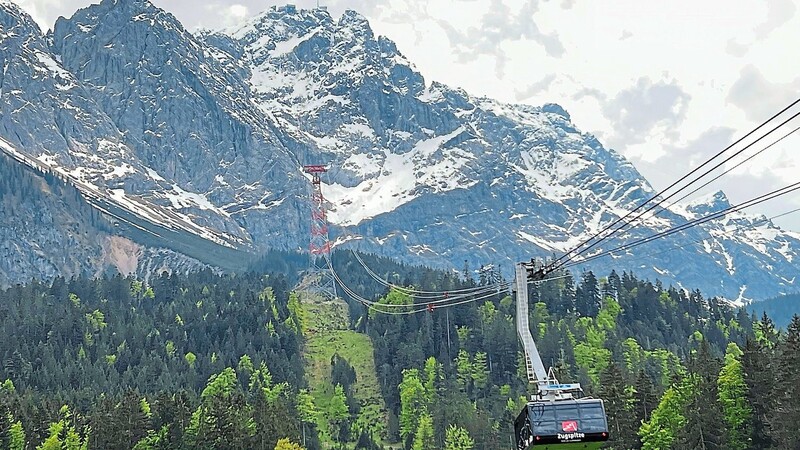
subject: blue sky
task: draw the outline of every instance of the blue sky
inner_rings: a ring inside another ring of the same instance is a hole
[[[658,190],[800,96],[800,61],[795,52],[800,38],[800,13],[794,0],[725,0],[650,2],[635,0],[330,0],[320,2],[336,17],[346,9],[354,9],[369,19],[376,33],[390,37],[428,80],[435,80],[507,102],[539,104],[555,101],[566,108],[579,128],[595,134],[607,146],[615,149],[629,158]],[[800,180],[800,137],[792,136],[705,190],[723,189],[734,203]],[[273,5],[287,2],[244,0],[152,0],[157,5],[175,14],[188,29],[231,27]],[[16,0],[47,30],[59,15],[69,16],[78,8],[90,4],[88,0]],[[771,216],[800,207],[800,193],[760,206],[756,211]],[[784,227],[800,232],[800,212],[778,220]],[[317,0],[296,0],[295,5],[308,8],[316,6]]]

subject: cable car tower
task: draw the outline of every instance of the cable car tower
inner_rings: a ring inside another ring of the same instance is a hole
[[[523,347],[528,381],[536,386],[536,392],[514,422],[515,436],[518,450],[537,449],[599,449],[609,437],[607,420],[602,399],[584,398],[580,384],[560,384],[555,377],[553,369],[546,370],[530,331],[528,309],[528,282],[542,281],[546,275],[545,268],[538,268],[532,263],[520,263],[515,266],[515,280],[513,289],[516,293],[516,326]]]
[[[303,167],[304,171],[312,176],[311,216],[309,255],[310,264],[308,273],[312,281],[309,290],[317,293],[330,300],[337,298],[335,280],[329,268],[331,245],[329,238],[324,197],[321,188],[321,174],[326,173],[328,169],[323,165],[307,165]]]

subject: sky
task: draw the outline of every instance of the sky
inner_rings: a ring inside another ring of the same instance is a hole
[[[796,0],[675,0],[669,1],[599,0],[320,0],[336,18],[346,9],[354,9],[369,19],[375,33],[389,37],[426,78],[505,102],[538,105],[551,102],[564,106],[579,129],[595,134],[605,146],[622,153],[659,191],[800,97],[800,60],[796,51],[800,38],[800,14]],[[800,180],[800,130],[698,193],[723,190],[734,204]],[[187,29],[231,27],[274,5],[288,2],[269,0],[152,0],[156,5],[174,14]],[[14,0],[34,17],[44,30],[51,28],[58,16],[69,16],[77,9],[88,5],[90,0]],[[775,216],[800,207],[800,190],[747,211]],[[782,227],[800,232],[800,211],[775,220]],[[294,0],[298,8],[313,8],[318,0]],[[784,133],[800,126],[800,118],[793,121]],[[754,145],[742,158],[762,148]],[[790,112],[800,112],[800,105]]]

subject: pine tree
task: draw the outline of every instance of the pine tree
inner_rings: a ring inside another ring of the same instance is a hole
[[[291,442],[288,438],[283,438],[278,440],[274,450],[304,450],[304,448],[298,444]]]
[[[684,412],[696,389],[696,381],[694,376],[688,375],[668,389],[661,398],[656,408],[652,413],[650,419],[641,426],[639,432],[644,450],[660,450],[673,448],[679,434],[687,422]]]
[[[355,445],[354,450],[383,450],[375,441],[371,434],[366,430],[362,430],[357,441]]]
[[[328,406],[327,416],[330,426],[333,438],[339,442],[343,442],[347,440],[347,423],[350,416],[346,398],[344,390],[339,383],[334,388],[334,394]]]
[[[475,388],[476,393],[475,397],[486,389],[489,378],[489,372],[487,362],[487,355],[483,352],[477,352],[472,363],[471,374],[471,378]]]
[[[465,429],[452,424],[446,429],[445,444],[445,450],[472,450],[474,446],[474,442]]]
[[[658,405],[658,400],[652,380],[642,368],[637,376],[634,388],[634,416],[638,425],[649,420],[652,413]]]
[[[201,395],[202,403],[194,413],[190,424],[185,434],[187,447],[194,449],[214,448],[219,450],[228,449],[239,449],[246,448],[256,430],[250,407],[247,403],[243,392],[239,389],[237,376],[233,368],[229,367],[224,369],[218,374],[212,375]]]
[[[437,450],[434,434],[433,423],[431,416],[425,412],[419,419],[419,423],[413,441],[412,450]]]
[[[400,395],[400,412],[399,419],[401,440],[406,441],[412,437],[418,428],[419,418],[426,410],[426,393],[417,369],[407,369],[403,371],[403,379],[399,387]]]
[[[471,391],[472,371],[472,363],[469,355],[464,349],[460,349],[455,362],[456,364],[456,374],[459,385],[463,392],[469,393]]]
[[[776,404],[770,421],[772,425],[772,436],[776,445],[782,449],[792,449],[800,447],[800,394],[800,316],[795,315],[787,328],[786,337],[778,344],[777,351],[776,383],[773,394],[776,398]]]
[[[772,448],[773,444],[770,427],[770,422],[774,407],[776,394],[775,389],[776,380],[773,374],[775,353],[773,348],[766,346],[765,341],[748,339],[741,357],[743,379],[746,386],[747,402],[752,409],[751,423],[749,440],[751,449],[761,449]]]
[[[583,273],[582,281],[576,292],[575,299],[575,308],[579,316],[586,317],[594,317],[598,313],[600,305],[600,294],[598,282],[594,274],[590,270]]]
[[[690,396],[685,406],[683,414],[686,420],[685,425],[678,435],[678,447],[688,449],[721,450],[725,448],[723,437],[725,426],[721,407],[718,401],[717,377],[719,372],[719,363],[711,354],[707,341],[703,340],[697,353],[690,359],[689,366],[690,376],[696,380],[694,392]]]
[[[633,391],[626,386],[623,377],[623,373],[616,364],[610,364],[601,374],[598,396],[604,400],[609,427],[609,431],[614,447],[618,448],[631,449],[640,446],[637,434],[638,425],[635,421]]]
[[[12,423],[9,429],[8,434],[8,450],[25,450],[26,437],[21,421],[17,421]]]
[[[743,450],[748,448],[748,440],[751,436],[752,410],[747,401],[747,386],[744,380],[744,376],[740,359],[742,352],[736,344],[730,343],[727,348],[725,356],[724,365],[719,373],[718,384],[719,401],[722,407],[723,416],[726,423],[725,448],[732,450]]]
[[[297,393],[296,408],[302,425],[303,445],[307,445],[306,440],[306,427],[315,423],[317,419],[318,413],[313,397],[306,389],[302,389]]]

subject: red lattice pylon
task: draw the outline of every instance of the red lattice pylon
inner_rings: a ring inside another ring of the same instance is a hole
[[[320,165],[306,165],[303,171],[312,175],[311,218],[309,254],[310,263],[309,272],[312,282],[308,288],[329,299],[336,299],[336,283],[329,267],[331,247],[329,238],[324,197],[321,188],[321,174],[327,172],[327,167]]]

